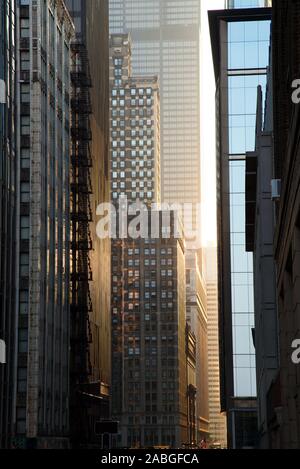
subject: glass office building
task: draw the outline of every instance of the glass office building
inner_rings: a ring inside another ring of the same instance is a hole
[[[252,254],[246,252],[245,245],[245,153],[255,149],[256,110],[257,85],[261,85],[264,91],[266,87],[266,75],[269,57],[270,21],[240,21],[228,23],[228,108],[229,130],[229,157],[230,221],[232,313],[233,357],[234,383],[234,396],[256,396],[255,359],[255,353],[252,336],[252,329],[254,325],[253,282],[253,261]]]
[[[218,125],[218,210],[219,276],[220,295],[219,300],[221,362],[221,393],[222,409],[227,412],[229,439],[229,448],[252,447],[256,444],[256,371],[254,341],[254,309],[253,260],[252,253],[246,252],[245,219],[246,152],[255,150],[255,141],[257,98],[257,88],[260,84],[264,93],[266,89],[266,77],[269,60],[270,30],[270,10],[256,7],[264,6],[264,2],[227,2],[233,9],[210,13],[210,22],[217,87]]]
[[[227,8],[231,9],[234,8],[245,8],[264,7],[268,7],[272,6],[272,0],[227,0]]]

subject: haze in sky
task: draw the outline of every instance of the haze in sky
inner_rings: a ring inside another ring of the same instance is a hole
[[[202,239],[204,245],[215,245],[217,237],[216,232],[216,149],[215,126],[215,82],[212,59],[210,38],[208,20],[208,10],[224,9],[225,0],[202,0],[202,24],[201,47],[201,163],[202,185]]]

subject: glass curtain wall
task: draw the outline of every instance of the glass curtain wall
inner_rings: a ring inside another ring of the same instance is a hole
[[[248,8],[263,7],[267,7],[272,6],[272,1],[270,0],[227,0],[227,8],[231,9],[234,8]]]
[[[228,84],[229,140],[230,202],[231,271],[232,301],[233,353],[234,379],[234,395],[240,397],[256,397],[256,387],[255,352],[253,343],[252,332],[254,325],[253,265],[253,258],[252,253],[247,253],[245,245],[245,153],[255,149],[255,138],[257,95],[257,86],[261,84],[264,94],[266,89],[266,76],[269,57],[270,21],[243,21],[228,23]]]

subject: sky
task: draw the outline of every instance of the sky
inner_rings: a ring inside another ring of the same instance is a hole
[[[202,26],[201,49],[201,148],[201,163],[202,185],[202,240],[204,246],[211,245],[216,245],[216,158],[215,119],[215,82],[212,59],[209,30],[208,21],[208,10],[224,9],[225,0],[202,0]]]

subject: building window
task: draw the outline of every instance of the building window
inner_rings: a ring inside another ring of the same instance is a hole
[[[28,277],[29,275],[29,254],[26,254],[24,253],[20,255],[20,276],[23,277]]]
[[[26,169],[30,168],[30,153],[29,149],[21,149],[21,167],[22,169]]]
[[[20,236],[22,240],[27,239],[29,239],[29,234],[30,228],[29,221],[29,217],[21,217],[21,221]]]
[[[21,84],[21,103],[30,103],[30,85],[26,84]]]
[[[29,35],[30,29],[29,19],[27,18],[21,18],[20,22],[21,32],[21,38],[29,38],[30,34]]]
[[[28,347],[28,333],[27,329],[19,329],[18,335],[19,343],[19,353],[27,353]]]
[[[28,183],[21,183],[21,203],[29,203],[30,201],[30,184]]]
[[[28,52],[21,52],[20,57],[21,55],[21,70],[24,71],[29,71],[30,69],[30,53]]]
[[[27,372],[26,368],[18,368],[18,392],[26,392],[27,384]],[[26,422],[24,418],[24,431],[25,433]],[[22,431],[21,433],[23,433]]]
[[[21,119],[21,135],[26,136],[30,135],[30,117],[28,116],[22,116]]]

